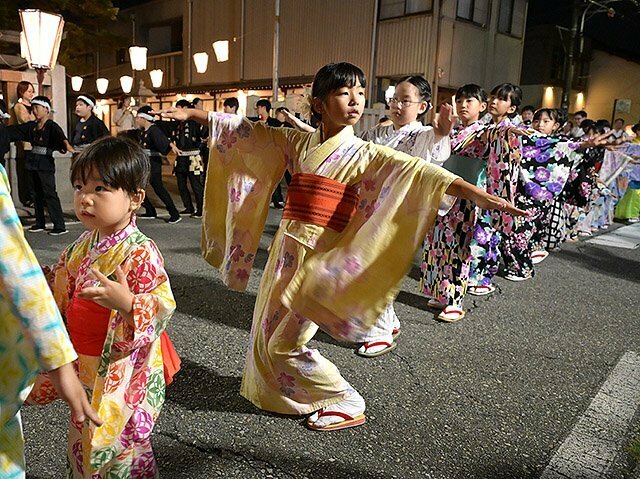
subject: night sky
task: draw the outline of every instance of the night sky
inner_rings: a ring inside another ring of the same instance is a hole
[[[590,12],[596,10],[595,6],[590,8],[585,25],[585,35],[593,39],[593,47],[603,49],[633,61],[640,62],[640,38],[637,34],[640,30],[640,2],[636,3],[631,0],[613,1],[599,0],[599,3],[605,3],[616,10],[617,14],[613,18],[609,18],[606,13],[598,13],[592,16]],[[556,24],[569,27],[571,22],[571,0],[529,0],[527,26],[550,24]]]

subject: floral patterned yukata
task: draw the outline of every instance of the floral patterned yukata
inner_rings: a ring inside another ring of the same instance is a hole
[[[427,234],[424,244],[421,267],[420,290],[424,295],[446,305],[461,308],[467,290],[471,258],[471,242],[476,221],[476,205],[466,199],[457,199],[450,210],[445,214],[437,217],[432,231]],[[471,161],[482,161],[487,146],[474,135],[487,127],[483,122],[477,121],[464,128],[461,124],[451,132],[451,141],[454,149],[466,141],[466,160]],[[478,186],[484,189],[486,185],[486,177],[483,173],[478,180]],[[473,134],[475,139],[468,140]]]
[[[517,219],[511,233],[503,238],[501,251],[507,274],[524,278],[533,277],[534,272],[531,254],[533,248],[540,245],[545,218],[549,216],[553,200],[558,197],[564,188],[571,169],[573,152],[578,147],[578,143],[563,141],[559,137],[536,135],[521,137],[523,157],[521,165],[516,206],[529,212],[529,216]]]
[[[23,230],[9,192],[9,182],[4,168],[0,164],[0,372],[0,453],[0,477],[4,479],[16,479],[25,477],[24,444],[19,411],[31,388],[38,372],[56,369],[75,360],[77,356],[70,341],[61,317],[38,262],[24,237]]]
[[[154,242],[138,230],[134,220],[124,229],[98,241],[98,231],[87,231],[65,249],[57,265],[46,271],[49,282],[60,310],[65,312],[77,290],[97,284],[91,268],[96,268],[104,275],[112,277],[118,264],[122,268],[134,297],[132,321],[125,320],[117,311],[111,311],[106,338],[101,356],[79,355],[77,365],[79,377],[92,404],[103,421],[103,425],[99,427],[87,422],[80,424],[72,421],[68,440],[67,469],[69,478],[97,479],[154,478],[159,476],[150,441],[150,435],[164,401],[165,393],[165,379],[160,337],[175,309],[175,303],[162,257]],[[29,397],[29,401],[36,404],[46,404],[57,397],[50,383],[43,375]]]
[[[338,340],[359,341],[393,300],[414,253],[435,217],[442,197],[455,176],[422,160],[357,138],[350,126],[323,142],[321,129],[312,134],[289,129],[273,128],[235,116],[209,112],[212,147],[206,183],[202,246],[205,259],[220,270],[226,285],[238,290],[245,290],[266,218],[271,193],[287,166],[292,174],[304,173],[318,175],[359,188],[359,201],[353,217],[342,232],[301,221],[283,219],[273,239],[256,300],[250,341],[240,393],[261,409],[284,414],[307,414],[339,402],[353,394],[354,390],[333,364],[307,345],[320,327]]]
[[[486,191],[490,194],[503,198],[513,203],[516,195],[516,189],[522,155],[520,137],[515,131],[522,129],[513,125],[508,118],[498,124],[474,123],[470,131],[453,144],[453,150],[457,154],[473,158],[481,158],[486,160]],[[492,279],[498,271],[500,237],[509,234],[513,228],[514,218],[510,213],[496,210],[487,211],[476,208],[476,220],[471,241],[471,263],[468,286],[491,286]]]

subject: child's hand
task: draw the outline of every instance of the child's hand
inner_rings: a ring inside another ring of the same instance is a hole
[[[443,103],[440,108],[437,121],[434,121],[434,129],[437,135],[444,137],[449,136],[454,124],[457,117],[454,115],[453,106],[447,103]]]
[[[124,315],[128,315],[133,310],[133,302],[134,296],[129,289],[125,276],[119,265],[115,271],[116,281],[109,280],[106,276],[92,267],[92,271],[101,284],[97,286],[84,288],[78,293],[78,297],[95,301],[98,304],[106,308],[116,310]]]
[[[53,385],[61,398],[69,404],[73,418],[80,423],[84,422],[87,418],[93,422],[96,426],[101,426],[102,422],[95,410],[91,407],[86,394],[74,370],[72,363],[67,363],[59,368],[49,372],[49,377]]]
[[[496,210],[509,213],[514,216],[529,216],[529,212],[518,208],[506,200],[502,198],[492,195],[486,194],[477,198],[475,202],[481,209],[488,210]]]
[[[168,108],[154,111],[149,113],[156,115],[160,115],[163,118],[167,118],[176,120],[180,121],[184,121],[190,119],[190,113],[188,108],[182,108],[170,107]]]

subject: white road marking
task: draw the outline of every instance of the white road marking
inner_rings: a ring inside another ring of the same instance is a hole
[[[632,225],[621,227],[609,233],[603,234],[586,241],[588,243],[605,246],[609,246],[627,249],[636,249],[640,244],[640,222]]]
[[[541,479],[601,479],[606,477],[607,472],[618,454],[622,452],[628,428],[640,404],[640,355],[629,350],[621,358],[585,412],[578,421],[566,439],[558,449],[541,476]]]

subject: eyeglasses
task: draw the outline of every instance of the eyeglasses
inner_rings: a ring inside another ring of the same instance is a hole
[[[394,97],[387,99],[387,103],[391,106],[396,105],[401,108],[405,108],[410,106],[412,104],[418,104],[423,102],[421,101],[400,100]]]

